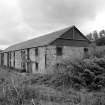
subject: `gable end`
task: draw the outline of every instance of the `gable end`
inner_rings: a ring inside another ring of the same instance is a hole
[[[74,26],[69,29],[68,28],[68,32],[67,30],[63,35],[62,34],[59,38],[65,39],[76,40],[84,40],[89,42],[89,41],[78,29]]]
[[[54,45],[58,46],[62,45],[60,46],[76,46],[81,47],[88,46],[90,42],[78,29],[74,26],[71,28],[67,30],[69,31],[67,31],[58,38],[54,40],[54,41],[50,43],[50,45]]]

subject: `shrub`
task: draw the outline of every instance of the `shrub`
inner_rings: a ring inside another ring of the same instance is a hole
[[[103,38],[100,38],[97,40],[95,42],[97,46],[101,46],[105,45],[105,37],[101,37]]]
[[[59,68],[55,69],[56,73],[55,78],[54,76],[53,81],[56,81],[52,83],[54,84],[52,85],[56,84],[56,86],[61,85],[66,85],[63,87],[68,87],[66,86],[72,87],[70,86],[75,87],[82,88],[82,87],[92,90],[99,90],[103,88],[104,86],[105,88],[105,78],[104,80],[105,72],[105,58],[98,58],[94,57],[96,58],[92,58],[80,60],[69,61],[71,60],[64,61],[60,63],[60,66]],[[62,71],[60,73],[61,68],[60,67],[62,67]],[[56,71],[58,70],[59,72]]]
[[[105,56],[105,50],[101,49],[103,50],[96,50],[93,55],[94,57],[101,58]]]

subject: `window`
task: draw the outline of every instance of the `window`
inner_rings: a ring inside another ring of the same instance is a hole
[[[35,55],[38,56],[38,48],[35,48]]]
[[[84,48],[84,52],[88,52],[88,48]]]
[[[88,48],[84,48],[84,58],[89,58],[89,55]]]
[[[62,47],[56,47],[56,52],[57,56],[61,56],[62,54]]]
[[[38,72],[38,63],[36,61],[36,69]]]

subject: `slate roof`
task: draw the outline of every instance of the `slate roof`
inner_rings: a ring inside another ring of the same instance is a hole
[[[48,45],[53,41],[58,38],[62,35],[67,31],[76,26],[71,26],[73,27],[68,27],[55,32],[50,33],[46,35],[41,36],[27,41],[25,41],[21,43],[13,45],[4,50],[4,52],[6,52],[16,50],[22,49],[35,47]]]

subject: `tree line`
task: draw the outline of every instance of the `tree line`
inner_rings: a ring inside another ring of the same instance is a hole
[[[93,42],[98,46],[104,46],[105,44],[105,30],[104,29],[98,32],[96,30],[91,33],[87,34],[86,37],[92,42]]]
[[[92,41],[93,40],[95,40],[105,37],[105,30],[104,29],[98,32],[97,31],[97,30],[94,31],[86,35],[87,38]]]

